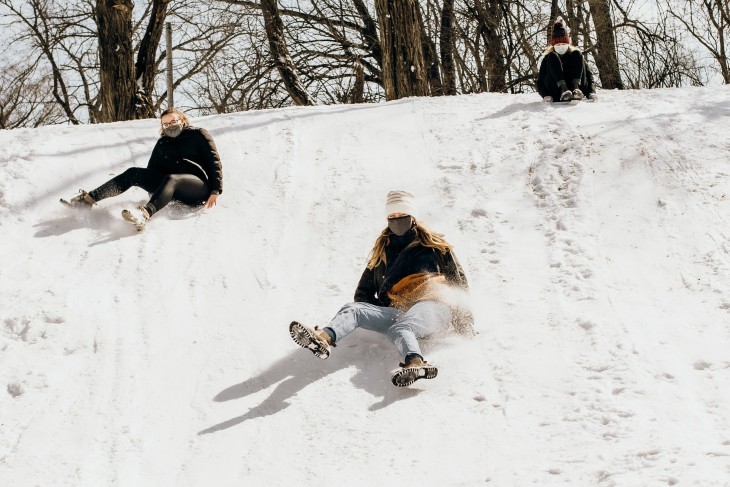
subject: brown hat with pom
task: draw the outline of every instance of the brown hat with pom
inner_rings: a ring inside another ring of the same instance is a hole
[[[550,45],[563,44],[570,44],[570,40],[562,18],[558,17],[553,26],[551,38]]]

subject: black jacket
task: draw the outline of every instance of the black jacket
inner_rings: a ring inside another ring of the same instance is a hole
[[[413,240],[414,235],[412,230],[402,237],[391,236],[390,241],[385,250],[386,256],[386,262],[382,262],[373,269],[366,268],[361,277],[354,296],[355,302],[365,302],[380,306],[390,306],[390,300],[387,293],[394,285],[407,276],[424,272],[444,275],[448,284],[467,290],[468,286],[466,277],[454,254],[450,250],[444,255],[438,250],[420,245],[408,246]]]
[[[163,135],[156,144],[153,150],[147,167],[166,174],[193,174],[208,183],[211,193],[222,193],[222,165],[214,142],[208,131],[202,128],[186,126],[178,136],[174,138]]]
[[[557,84],[557,80],[565,80],[568,84],[568,88],[572,90],[573,86],[570,85],[571,79],[566,79],[564,70],[568,71],[570,76],[576,76],[580,81],[579,86],[584,95],[587,95],[595,92],[594,80],[593,75],[589,68],[581,51],[574,48],[561,57],[556,51],[552,51],[544,55],[540,64],[536,86],[539,94],[543,97],[548,96],[552,96],[558,100],[562,90]]]

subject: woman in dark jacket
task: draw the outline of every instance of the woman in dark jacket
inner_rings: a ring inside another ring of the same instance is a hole
[[[433,233],[415,219],[414,195],[404,191],[391,191],[386,198],[386,212],[388,224],[377,240],[355,292],[355,302],[345,305],[324,329],[310,328],[298,322],[291,322],[290,333],[296,343],[311,350],[316,356],[326,360],[330,353],[330,348],[358,327],[386,334],[398,351],[404,362],[391,378],[394,385],[404,388],[420,378],[431,379],[437,376],[437,367],[424,361],[417,339],[447,330],[451,324],[457,332],[473,334],[473,319],[465,304],[464,293],[469,290],[466,278],[452,251],[452,247],[441,234]]]
[[[152,216],[174,199],[188,205],[195,206],[204,204],[207,209],[216,205],[218,196],[222,193],[222,167],[214,141],[205,129],[190,126],[189,120],[184,113],[174,108],[164,110],[161,116],[161,136],[154,148],[146,168],[134,167],[115,177],[90,192],[81,190],[79,195],[67,201],[62,199],[61,202],[71,207],[89,207],[101,200],[121,194],[133,186],[140,187],[152,195],[146,205],[129,210],[123,210],[122,216],[141,230]]]
[[[549,46],[543,55],[538,74],[537,87],[539,93],[545,102],[580,100],[586,96],[590,99],[596,99],[593,83],[593,77],[586,63],[580,50],[571,45],[569,36],[564,26],[562,18],[558,18],[554,23]]]

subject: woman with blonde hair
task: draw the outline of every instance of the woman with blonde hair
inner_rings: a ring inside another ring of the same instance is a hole
[[[546,102],[559,101],[563,102],[575,100],[581,100],[586,96],[590,99],[596,100],[593,84],[593,77],[586,63],[580,50],[572,45],[562,18],[558,17],[553,25],[549,45],[544,53],[539,69],[537,83],[537,90]]]
[[[441,234],[432,232],[415,218],[416,212],[414,195],[405,191],[391,191],[386,197],[386,212],[388,225],[377,239],[355,292],[354,302],[343,306],[325,329],[311,328],[295,321],[290,324],[290,334],[297,344],[312,351],[318,358],[329,358],[330,348],[358,327],[386,334],[402,358],[401,368],[392,375],[391,380],[395,386],[405,387],[420,379],[432,379],[438,374],[437,367],[424,359],[417,339],[448,330],[450,325],[458,332],[473,334],[473,319],[459,290],[468,291],[468,284],[463,271],[453,253],[452,247]]]
[[[146,168],[132,167],[90,192],[80,190],[80,194],[68,200],[61,199],[62,203],[72,207],[89,208],[101,200],[121,194],[133,186],[142,188],[151,195],[148,204],[122,211],[123,218],[135,225],[138,230],[142,230],[150,218],[174,199],[190,206],[205,205],[208,209],[216,205],[218,196],[222,193],[222,165],[213,139],[205,129],[191,126],[188,117],[181,111],[175,108],[169,108],[161,114],[160,137],[153,150]]]

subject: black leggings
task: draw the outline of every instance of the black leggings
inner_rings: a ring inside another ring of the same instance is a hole
[[[145,208],[150,216],[164,207],[173,199],[192,206],[196,206],[204,203],[208,197],[210,192],[208,184],[196,176],[188,174],[166,174],[146,168],[133,167],[103,184],[89,193],[92,198],[97,201],[116,196],[126,191],[133,186],[139,187],[152,194]]]
[[[571,90],[575,89],[573,84],[577,81],[582,92],[587,95],[593,91],[587,82],[585,62],[582,55],[579,51],[571,51],[561,57],[557,53],[553,52],[546,55],[545,61],[547,65],[546,79],[543,80],[549,93],[555,100],[559,100],[563,89],[558,85],[558,81],[565,81],[567,88]]]

